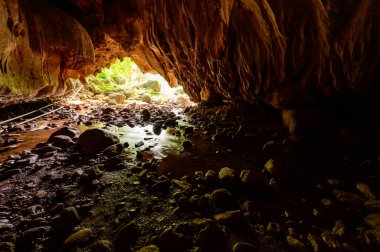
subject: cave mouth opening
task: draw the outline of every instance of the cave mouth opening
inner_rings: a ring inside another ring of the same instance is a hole
[[[122,59],[118,59],[107,68],[101,69],[98,73],[91,75],[86,78],[88,85],[86,85],[86,91],[82,92],[81,98],[84,99],[88,98],[102,100],[110,105],[123,104],[129,104],[132,102],[137,102],[148,103],[155,102],[166,103],[171,102],[179,105],[188,106],[193,105],[188,95],[184,93],[182,86],[170,87],[167,81],[160,74],[143,73],[131,58],[127,57]]]

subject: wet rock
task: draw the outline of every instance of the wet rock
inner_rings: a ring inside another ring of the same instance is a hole
[[[376,196],[372,189],[366,184],[362,183],[358,183],[357,182],[356,187],[362,194],[364,196],[368,199],[371,200],[376,200]]]
[[[234,169],[227,167],[221,168],[218,174],[218,177],[221,182],[225,184],[229,184],[230,185],[236,183],[238,180],[237,174],[235,170]]]
[[[115,94],[111,94],[110,93],[109,98],[115,100],[117,104],[124,104],[126,99],[126,96],[122,94],[114,93]]]
[[[252,244],[248,243],[239,242],[235,244],[232,249],[233,252],[253,252],[260,251],[256,248],[255,248]]]
[[[138,250],[138,252],[160,252],[160,250],[157,246],[153,245],[149,245],[149,246],[144,247]]]
[[[63,243],[65,247],[70,247],[76,244],[83,242],[83,240],[91,235],[92,231],[91,229],[87,228],[83,229],[82,229],[70,235]]]
[[[185,236],[182,234],[178,233],[173,230],[173,228],[168,228],[162,232],[158,238],[158,243],[157,241],[158,246],[162,252],[181,251],[186,251],[189,245],[189,243]]]
[[[380,227],[380,214],[371,214],[367,216],[364,219],[365,224],[366,224],[374,228],[376,228]]]
[[[280,165],[278,161],[273,159],[271,159],[267,161],[264,166],[267,172],[269,173],[275,177],[281,179],[287,179],[289,176],[288,171],[286,170],[284,166]]]
[[[303,251],[308,251],[304,243],[303,243],[297,239],[290,236],[287,236],[286,239],[286,241],[290,248],[291,247],[294,251],[305,252]]]
[[[333,193],[337,200],[338,200],[343,203],[354,204],[358,205],[362,203],[363,201],[363,199],[359,196],[353,193],[348,192],[339,190],[333,190]]]
[[[210,199],[212,204],[217,208],[225,209],[229,209],[235,206],[236,204],[236,202],[233,197],[231,193],[231,192],[226,189],[215,189],[211,194],[211,195]]]
[[[124,159],[118,156],[114,156],[116,157],[109,158],[105,161],[104,165],[104,169],[108,171],[113,171],[120,170],[125,168]]]
[[[138,238],[139,234],[139,231],[138,231],[136,222],[133,221],[121,227],[116,237],[115,244],[117,251],[129,251]]]
[[[110,107],[107,107],[103,109],[102,112],[103,114],[108,115],[116,112],[116,110]]]
[[[142,141],[137,142],[135,143],[135,147],[138,148],[144,145],[144,142]]]
[[[93,252],[111,252],[113,251],[112,247],[112,243],[110,241],[106,240],[99,240],[101,241],[97,241],[93,246],[90,251]]]
[[[202,250],[210,252],[215,251],[223,251],[225,246],[226,246],[226,235],[224,231],[221,227],[214,225],[210,225],[212,226],[208,226],[200,231],[196,240],[196,244],[200,246]]]
[[[66,136],[70,137],[73,141],[77,140],[80,134],[80,132],[77,128],[69,127],[64,127],[59,130],[55,132],[49,137],[48,142],[52,142],[52,139],[56,136]]]
[[[89,129],[80,135],[79,139],[77,144],[81,151],[82,152],[86,154],[94,154],[98,153],[112,145],[114,145],[120,143],[120,142],[119,138],[104,130],[100,129]]]
[[[67,149],[75,145],[75,143],[69,136],[57,135],[50,139],[50,141],[52,144],[52,145],[63,149]]]
[[[368,200],[364,202],[364,204],[365,208],[371,212],[378,213],[380,213],[380,200]]]
[[[378,229],[370,230],[368,230],[364,232],[363,236],[366,243],[370,248],[377,248],[376,252],[380,246],[380,229],[376,228]]]

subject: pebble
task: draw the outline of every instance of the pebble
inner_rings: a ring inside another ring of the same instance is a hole
[[[137,228],[137,225],[135,221],[133,221],[121,227],[117,235],[116,236],[115,244],[117,251],[129,251],[130,249],[136,241],[139,236],[139,232]]]
[[[253,245],[249,243],[239,242],[235,244],[232,249],[233,252],[254,252],[258,251]]]
[[[368,200],[364,202],[364,205],[366,209],[372,212],[376,213],[380,213],[380,200]]]
[[[110,241],[106,240],[98,240],[93,246],[90,251],[93,252],[111,252],[113,251],[112,247],[112,243]]]
[[[188,241],[184,235],[174,231],[173,228],[167,228],[159,235],[157,243],[158,246],[162,252],[182,251],[186,251],[188,246],[189,246],[189,242]]]
[[[362,197],[356,194],[344,191],[338,190],[333,190],[333,193],[337,200],[338,200],[343,203],[353,204],[358,205],[362,203],[363,201]]]
[[[148,245],[150,246],[146,246],[138,250],[138,252],[160,252],[160,249],[155,245]]]
[[[71,246],[82,241],[84,239],[91,235],[92,231],[92,230],[88,228],[84,228],[70,235],[64,242],[64,246]]]
[[[282,230],[280,224],[276,222],[269,222],[267,226],[267,227],[266,231],[271,234],[276,236],[280,234]]]
[[[47,193],[45,190],[41,190],[39,191],[34,195],[38,198],[41,199],[46,197]]]
[[[223,251],[219,248],[224,248],[226,240],[226,235],[224,231],[221,227],[214,225],[210,225],[200,231],[196,240],[196,242],[200,247],[206,251]]]
[[[295,251],[304,252],[304,251],[308,251],[304,243],[303,243],[297,239],[290,236],[287,236],[286,239],[287,244]]]
[[[376,200],[376,196],[372,189],[366,184],[362,183],[358,183],[357,182],[356,187],[362,194],[364,196],[368,199],[371,200]]]
[[[236,203],[232,196],[231,192],[226,189],[217,189],[212,192],[210,197],[211,201],[211,202],[216,208],[227,209],[228,209],[234,206]]]
[[[364,223],[372,227],[372,228],[376,228],[380,227],[380,214],[371,214],[367,216],[364,219]]]
[[[218,177],[221,182],[225,184],[232,184],[237,182],[237,175],[235,170],[231,168],[227,167],[223,167],[225,168],[221,168],[218,174]]]
[[[226,226],[235,226],[241,224],[243,221],[243,215],[241,211],[239,210],[235,210],[233,211],[229,211],[222,213],[221,213],[214,215],[214,219],[221,225]]]

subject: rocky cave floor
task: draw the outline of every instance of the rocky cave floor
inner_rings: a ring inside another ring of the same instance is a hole
[[[201,105],[186,108],[170,103],[135,104],[127,106],[111,106],[89,102],[85,109],[78,105],[65,105],[62,110],[21,126],[9,123],[1,125],[1,156],[6,157],[32,135],[46,138],[34,147],[3,159],[0,168],[0,251],[222,251],[379,251],[380,245],[380,178],[378,138],[370,137],[368,125],[359,122],[360,127],[347,127],[340,125],[334,132],[319,133],[312,137],[290,137],[277,112],[261,105],[225,105],[211,108]],[[114,134],[104,133],[103,128]],[[49,136],[60,128],[59,133]]]

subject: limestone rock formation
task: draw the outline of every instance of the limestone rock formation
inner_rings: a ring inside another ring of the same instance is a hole
[[[194,101],[211,100],[221,98],[233,100],[239,99],[251,102],[260,99],[276,107],[289,107],[312,102],[321,97],[339,95],[366,98],[379,95],[380,65],[378,56],[380,52],[380,4],[378,0],[337,1],[325,0],[297,0],[291,1],[269,0],[112,0],[106,1],[64,0],[1,0],[0,5],[0,89],[29,95],[62,94],[71,88],[65,81],[70,77],[80,78],[109,64],[117,57],[131,56],[143,70],[161,74],[173,85],[181,84]]]

